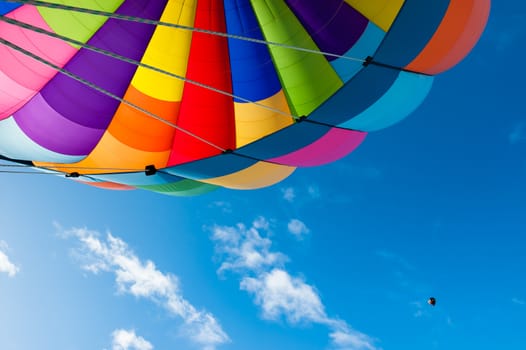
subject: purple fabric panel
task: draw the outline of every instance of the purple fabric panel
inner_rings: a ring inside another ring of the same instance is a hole
[[[59,114],[45,101],[41,94],[37,94],[20,110],[14,114],[17,123],[24,125],[23,131],[29,135],[34,142],[52,151],[67,155],[83,156],[88,154],[96,144],[100,137],[101,131],[83,126],[70,121]]]
[[[52,108],[69,120],[88,127],[104,130],[109,124],[119,104],[117,100],[113,99],[62,74],[58,74],[41,92]],[[106,90],[120,97],[124,95],[136,69],[136,66],[84,49],[81,49],[64,68],[69,71]],[[135,60],[140,60],[155,28],[153,25],[144,24],[114,19],[109,19],[95,34],[88,42],[89,45],[95,46]],[[126,0],[116,12],[122,14],[151,19],[159,19],[167,1]]]
[[[367,134],[363,132],[336,128],[332,128],[318,140],[307,146],[294,152],[275,158],[269,159],[270,162],[281,164],[301,167],[316,166],[329,163],[337,160],[347,155],[360,145],[365,138]]]
[[[286,2],[302,23],[321,51],[342,55],[350,49],[358,40],[366,28],[368,21],[365,17],[355,10],[342,0],[329,0],[317,1],[295,0],[286,0]],[[330,61],[337,59],[334,57],[326,57]]]

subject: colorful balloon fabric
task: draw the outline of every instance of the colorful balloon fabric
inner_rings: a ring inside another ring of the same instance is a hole
[[[123,189],[139,188],[173,195],[192,195],[206,192],[219,186],[236,189],[252,189],[272,185],[287,177],[298,167],[315,166],[334,161],[348,154],[362,142],[367,132],[383,129],[399,121],[415,110],[429,92],[434,75],[445,71],[460,61],[472,48],[483,31],[490,8],[490,0],[175,0],[50,0],[46,1],[0,1],[0,158],[41,170],[53,172],[102,188]]]

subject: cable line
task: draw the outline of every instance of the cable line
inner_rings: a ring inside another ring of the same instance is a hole
[[[157,120],[213,147],[224,153],[231,153],[237,156],[269,163],[280,164],[261,159],[248,155],[225,149],[157,115],[131,102],[126,100],[83,78],[15,44],[5,39],[0,38],[0,43],[37,61],[101,93],[133,108],[144,114]],[[24,166],[43,169],[58,169],[62,168],[84,170],[101,170],[127,172],[141,172],[145,169],[106,168],[78,167],[66,165],[62,166],[58,165],[47,167],[42,167],[27,165],[17,165],[21,167]],[[98,52],[104,52],[110,56],[118,59],[121,58],[127,62],[131,63],[133,62],[142,65],[141,63],[92,46],[86,45],[86,49],[92,49]],[[309,120],[304,117],[297,117],[287,114],[286,115],[293,118],[297,121],[309,122],[326,126],[338,128],[337,126]],[[164,72],[156,67],[144,65],[148,68]],[[19,21],[13,20],[5,20],[11,24]],[[0,21],[6,19],[0,15]],[[6,159],[10,161],[16,162],[16,160]],[[269,108],[271,107],[262,105],[262,107]],[[39,28],[38,32],[44,31]],[[172,73],[166,72],[168,74],[173,75]],[[30,24],[26,26],[33,27]],[[196,84],[203,85],[199,83],[195,82]],[[282,114],[286,113],[278,111]],[[76,40],[70,39],[74,42]]]
[[[141,172],[145,170],[142,168],[126,168],[104,167],[90,167],[71,165],[63,164],[65,165],[54,165],[49,168],[39,167],[34,165],[24,164],[0,164],[0,168],[29,168],[52,169],[64,169],[87,170],[102,170],[112,172],[110,171],[131,172]],[[8,160],[12,163],[14,161]]]
[[[154,71],[164,75],[169,76],[174,78],[199,87],[248,103],[252,104],[275,113],[280,114],[293,119],[297,119],[298,117],[264,104],[254,101],[245,98],[211,86],[162,69],[118,54],[82,42],[26,23],[13,19],[1,16],[0,15],[0,20],[7,23],[45,35],[79,46],[86,49],[118,60],[127,63]]]
[[[82,13],[100,16],[104,17],[134,22],[162,26],[178,29],[207,34],[260,44],[284,48],[331,57],[344,59],[361,63],[365,63],[365,59],[356,58],[324,51],[315,50],[286,44],[259,39],[228,33],[220,32],[172,23],[125,15],[104,11],[84,8],[61,4],[52,3],[36,0],[4,0],[7,2],[19,3],[24,4],[55,9],[72,11]]]
[[[304,121],[329,127],[339,127],[319,122],[310,120],[303,116],[295,116],[281,110],[236,95],[162,69],[68,37],[39,27],[0,15],[0,20],[9,24],[60,40],[103,55],[124,62],[156,72],[233,98],[290,118],[296,121]],[[260,44],[275,46],[315,54],[346,59],[364,64],[377,64],[372,58],[362,59],[315,50],[279,43],[237,35],[208,30],[171,23],[124,15],[114,13],[34,0],[5,0],[9,2],[18,3],[55,9],[72,11],[111,18],[115,19],[168,27],[213,35]],[[238,156],[264,162],[278,164],[226,149],[139,106],[49,61],[5,39],[0,37],[0,43],[39,62],[80,83],[167,125],[224,153],[231,153]],[[25,164],[21,165],[17,160],[7,160],[19,163],[9,167],[27,167],[60,172],[60,168],[80,170],[112,171],[125,172],[144,172],[146,169],[114,168],[104,168],[86,167],[71,165],[55,165],[48,168]],[[6,173],[32,173],[34,172],[0,171]],[[76,172],[69,174],[77,174],[73,177],[81,176]],[[8,165],[0,165],[0,167],[8,167]],[[43,174],[38,171],[34,174]]]
[[[55,173],[46,172],[30,171],[16,171],[4,170],[0,170],[0,174],[18,174],[37,175],[59,175]]]
[[[103,94],[143,113],[161,122],[198,140],[223,152],[227,151],[226,149],[207,140],[151,112],[104,89],[71,72],[66,70],[43,58],[21,47],[7,40],[0,38],[0,43],[33,59],[77,81],[82,84],[87,86]]]

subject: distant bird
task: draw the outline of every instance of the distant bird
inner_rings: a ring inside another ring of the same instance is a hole
[[[427,302],[428,302],[429,305],[434,306],[436,305],[436,299],[434,297],[430,297]]]

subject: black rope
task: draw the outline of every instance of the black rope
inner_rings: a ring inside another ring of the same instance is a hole
[[[363,61],[363,66],[367,67],[369,65],[373,65],[385,68],[394,70],[399,71],[421,75],[429,76],[429,74],[416,71],[397,66],[392,65],[375,61],[373,57],[369,56]]]
[[[19,167],[23,167],[28,166],[30,167],[34,165],[33,164],[31,161],[16,159],[11,158],[0,155],[0,160],[21,164],[17,166]],[[1,163],[0,166],[2,166]]]

